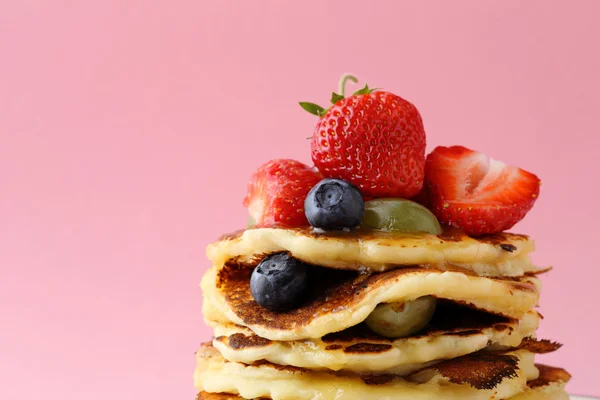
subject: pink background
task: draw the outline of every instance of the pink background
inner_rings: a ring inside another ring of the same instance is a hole
[[[246,215],[241,202],[251,170],[270,158],[289,157],[309,162],[309,141],[316,119],[298,108],[299,99],[325,103],[341,72],[353,72],[416,103],[424,119],[430,146],[461,144],[538,173],[544,183],[538,204],[516,230],[531,234],[538,242],[537,263],[556,267],[545,279],[541,312],[546,316],[539,335],[566,343],[564,348],[542,360],[566,366],[574,375],[570,390],[600,395],[597,382],[599,282],[598,263],[598,151],[600,143],[600,57],[598,52],[600,1],[341,1],[263,2],[140,1],[122,0],[80,1],[0,0],[0,304],[1,398],[59,400],[156,399],[192,399],[193,350],[211,335],[201,321],[200,275],[208,267],[203,247],[222,233],[244,226]]]

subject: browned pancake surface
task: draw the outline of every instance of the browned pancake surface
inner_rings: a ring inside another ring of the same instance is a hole
[[[320,232],[315,230],[311,227],[306,227],[302,228],[285,228],[288,230],[296,232],[304,236],[322,240],[343,239],[357,239],[366,240],[394,238],[394,232],[388,232],[372,230],[355,230],[347,232],[345,231],[326,231]],[[510,252],[514,251],[515,245],[510,243],[528,242],[529,237],[525,235],[517,234],[506,232],[496,234],[483,236],[475,238],[480,242],[493,245],[502,246],[503,250]],[[461,230],[455,228],[444,226],[444,231],[436,237],[441,241],[448,242],[460,242],[469,237]],[[223,235],[219,239],[219,241],[237,240],[243,234],[245,230],[238,231]],[[400,246],[401,248],[407,246]]]
[[[495,315],[485,312],[462,306],[446,300],[440,300],[435,313],[430,323],[422,331],[410,337],[415,338],[438,335],[469,337],[480,334],[483,330],[492,327],[497,330],[514,329],[507,324],[515,321],[509,318]],[[329,334],[323,337],[322,341],[328,344],[327,350],[342,350],[347,353],[383,353],[391,349],[393,340],[374,333],[364,323],[339,332]],[[215,339],[226,344],[231,348],[237,350],[248,348],[266,347],[273,343],[271,340],[262,338],[255,334],[247,335],[238,332],[228,337],[222,336]]]
[[[273,312],[259,306],[254,300],[250,290],[250,277],[253,269],[229,264],[220,270],[217,280],[217,286],[231,309],[246,325],[259,325],[269,329],[284,330],[291,330],[308,324],[314,319],[319,316],[338,312],[346,308],[350,308],[359,303],[372,291],[390,284],[400,277],[424,271],[441,274],[443,272],[416,267],[406,268],[368,275],[354,272],[315,267],[311,269],[310,281],[311,285],[304,302],[298,308],[285,312]],[[510,286],[511,290],[535,292],[534,284],[522,282],[516,279],[506,279],[501,281]]]
[[[425,371],[433,371],[446,378],[452,383],[467,384],[477,389],[486,390],[495,388],[506,378],[516,377],[519,370],[519,358],[509,353],[516,350],[530,350],[525,346],[520,346],[516,348],[502,351],[482,351],[444,361],[431,367],[427,367],[408,376],[403,377],[391,374],[383,375],[358,374],[349,372],[337,371],[330,371],[329,374],[340,376],[359,376],[367,385],[378,385],[387,383],[396,379],[403,379],[418,382]],[[256,361],[249,366],[269,368],[280,371],[286,371],[294,373],[300,373],[311,372],[306,368],[280,365],[265,361]],[[201,349],[209,358],[215,357],[222,359],[220,354],[211,343],[203,343]],[[540,342],[535,339],[531,339],[532,342]],[[223,359],[227,364],[229,361]],[[554,375],[558,380],[558,375]],[[532,348],[536,348],[535,344]],[[553,371],[552,367],[549,371]]]
[[[522,342],[519,348],[528,350],[536,354],[545,354],[553,352],[559,349],[563,345],[559,343],[545,339],[540,340],[531,338],[525,338]]]
[[[529,382],[528,385],[531,388],[546,386],[552,383],[559,382],[567,382],[571,379],[571,375],[565,370],[561,368],[553,367],[541,364],[535,364],[540,373],[538,379]]]
[[[480,390],[491,390],[498,386],[505,378],[516,378],[518,375],[519,358],[515,356],[506,354],[484,353],[476,353],[476,354],[464,356],[460,358],[460,363],[453,360],[446,361],[429,368],[429,370],[437,372],[442,376],[448,379],[448,381],[457,384],[468,384],[473,387]]]
[[[445,227],[443,233],[437,236],[425,233],[414,233],[414,237],[403,235],[399,237],[397,232],[388,232],[369,230],[358,230],[346,232],[342,231],[316,231],[311,228],[292,228],[283,230],[295,237],[319,241],[323,245],[343,242],[348,244],[355,243],[370,243],[379,247],[394,247],[400,252],[404,249],[422,247],[433,245],[451,246],[469,240],[474,244],[496,247],[501,255],[520,251],[531,241],[527,236],[505,232],[476,238],[471,238],[461,231],[450,227]],[[235,264],[239,266],[254,267],[268,254],[256,249],[256,253],[231,254],[228,259],[221,260],[225,263]],[[224,235],[219,240],[219,245],[225,247],[230,243],[242,240],[244,232],[251,232],[255,229],[247,229]],[[323,265],[330,268],[356,270],[362,265],[367,265],[368,261],[353,260],[345,264],[336,264],[324,263]],[[454,270],[474,274],[470,268],[462,267],[449,263],[435,267],[441,270]],[[384,265],[376,265],[375,270],[379,271],[390,270],[406,266],[405,263],[388,262]],[[280,252],[288,250],[293,253],[292,249],[281,248]]]
[[[539,378],[528,383],[529,388],[533,389],[549,385],[555,383],[570,381],[571,375],[563,369],[539,364],[535,364],[539,370],[540,374]],[[233,400],[244,399],[240,396],[224,393],[212,393],[200,392],[197,397],[197,400]],[[479,374],[478,370],[470,372],[471,377],[468,383],[479,382],[479,385],[489,386],[489,382],[481,377],[487,374],[487,370],[483,369]],[[504,362],[498,364],[492,368],[495,370],[500,369],[500,373],[504,375],[511,374],[513,370],[511,366],[513,360],[506,359]],[[454,381],[465,381],[466,377],[463,370],[458,372],[450,370],[452,369],[447,367],[445,373],[448,376],[454,376]],[[470,367],[477,368],[481,368],[483,364],[479,363],[470,365]],[[483,368],[490,368],[489,364]],[[261,399],[267,400],[265,397]],[[387,379],[385,376],[383,380]]]

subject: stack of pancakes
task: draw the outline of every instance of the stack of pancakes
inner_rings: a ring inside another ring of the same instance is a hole
[[[440,235],[367,231],[324,233],[309,229],[256,228],[226,236],[208,247],[207,253],[214,266],[206,272],[202,282],[204,296],[203,311],[206,321],[215,331],[214,342],[203,345],[198,352],[195,385],[199,392],[198,399],[401,399],[411,400],[462,399],[569,399],[563,387],[570,377],[565,370],[533,363],[535,354],[555,351],[560,345],[534,336],[542,316],[536,311],[540,292],[539,274],[546,270],[534,267],[530,259],[534,243],[526,236],[505,233],[473,239],[449,227]],[[265,256],[286,251],[296,258],[311,265],[309,294],[298,308],[284,312],[275,312],[262,308],[254,301],[250,289],[250,275]],[[423,296],[435,296],[439,301],[433,319],[424,329],[411,336],[394,339],[383,337],[369,330],[364,322],[378,304],[411,301]]]

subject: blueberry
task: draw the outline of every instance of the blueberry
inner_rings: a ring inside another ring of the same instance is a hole
[[[364,211],[364,199],[359,189],[354,185],[346,181],[337,179],[324,179],[312,188],[305,200],[305,214],[310,224],[314,227],[326,230],[340,230],[346,228],[352,229],[360,225]]]
[[[272,311],[285,311],[298,306],[303,299],[303,295],[307,288],[308,284],[308,265],[294,258],[287,253],[277,253],[266,257],[256,268],[251,275],[250,286],[251,292],[256,302],[261,306]]]

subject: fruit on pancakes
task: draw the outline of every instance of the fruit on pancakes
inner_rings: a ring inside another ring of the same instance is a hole
[[[351,229],[357,227],[361,222],[364,210],[364,199],[358,188],[354,185],[346,181],[338,179],[324,179],[312,188],[306,197],[305,204],[305,214],[310,224],[314,227],[329,230]]]
[[[536,175],[514,166],[508,166],[501,162],[489,158],[482,153],[470,150],[462,146],[438,147],[426,158],[425,178],[433,212],[444,223],[462,229],[469,235],[480,235],[498,233],[510,228],[523,218],[532,207],[539,194],[540,180]]]
[[[308,266],[302,262],[290,256],[289,253],[277,253],[264,258],[261,262],[254,270],[251,276],[250,283],[250,289],[253,297],[258,304],[263,307],[272,311],[285,311],[298,305],[307,287],[308,281]]]
[[[289,398],[352,399],[369,397],[419,400],[446,399],[522,399],[563,398],[567,372],[534,366],[533,355],[556,350],[559,344],[533,339],[541,316],[536,311],[541,286],[537,274],[548,270],[533,266],[529,256],[534,244],[528,237],[504,232],[525,216],[539,195],[539,179],[529,172],[495,161],[465,147],[439,147],[425,158],[425,131],[417,108],[397,95],[366,86],[347,98],[344,94],[345,83],[356,78],[344,75],[328,109],[304,102],[301,107],[319,116],[310,146],[314,168],[292,160],[273,160],[254,171],[244,203],[253,222],[247,230],[223,237],[206,251],[213,264],[202,279],[204,320],[216,330],[213,343],[200,349],[195,379],[200,398],[223,395],[282,400]]]
[[[437,300],[431,296],[424,296],[408,302],[383,303],[378,305],[365,320],[366,325],[374,332],[382,336],[389,338],[400,338],[415,334],[423,329],[431,320],[435,312]]]
[[[398,96],[389,92],[372,89],[367,86],[348,97],[344,97],[344,86],[348,78],[356,82],[354,76],[344,75],[340,82],[340,94],[333,94],[332,99],[333,105],[327,110],[310,103],[300,103],[305,109],[319,116],[313,135],[311,147],[312,158],[315,165],[325,176],[347,180],[359,187],[365,196],[378,197],[412,197],[421,190],[423,183],[426,139],[422,120],[418,110],[413,104]]]
[[[391,93],[365,87],[346,98],[344,94],[346,80],[357,81],[352,75],[344,75],[340,81],[340,94],[332,93],[332,107],[326,109],[311,103],[300,103],[303,108],[319,116],[312,138],[311,151],[316,170],[294,160],[273,160],[257,169],[252,177],[244,203],[257,227],[303,227],[309,223],[316,228],[335,230],[357,227],[362,221],[364,199],[379,202],[374,209],[384,210],[390,216],[379,218],[367,209],[367,220],[364,226],[376,229],[410,231],[412,226],[429,225],[427,232],[439,234],[438,223],[424,212],[422,223],[409,216],[416,208],[407,203],[386,202],[384,198],[413,199],[429,208],[442,223],[461,229],[469,235],[476,236],[498,233],[509,229],[526,215],[539,195],[540,180],[534,174],[489,158],[483,154],[461,146],[438,147],[425,159],[425,133],[419,112],[411,103]],[[393,221],[414,220],[398,230]],[[318,183],[323,176],[332,180]],[[330,198],[323,197],[325,190]],[[397,229],[385,229],[386,225]]]
[[[243,203],[248,210],[257,227],[273,226],[290,227],[307,225],[304,209],[304,199],[313,186],[321,180],[321,174],[309,167],[295,160],[283,159],[277,159],[268,162],[255,170],[248,185],[248,191]]]
[[[427,232],[434,235],[438,235],[442,233],[442,229],[437,219],[430,210],[419,204],[410,200],[395,198],[383,198],[381,199],[376,199],[366,202],[364,215],[362,223],[362,227],[391,232]]]

